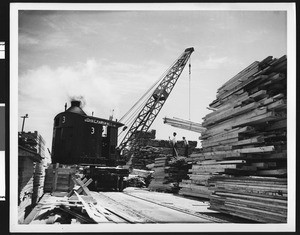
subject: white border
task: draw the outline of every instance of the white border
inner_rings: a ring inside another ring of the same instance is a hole
[[[6,169],[5,164],[6,161],[5,156],[5,151],[1,150],[3,151],[0,151],[0,159],[1,157],[0,164],[3,166],[0,166],[0,173],[1,183],[4,183],[3,184],[3,185],[1,184],[0,186],[2,188],[1,190],[1,194],[3,191],[3,195],[0,194],[0,201],[6,201],[6,177],[5,173]],[[4,103],[0,103],[0,107],[5,107],[5,105]],[[5,112],[7,111],[5,110],[4,110]],[[5,128],[6,129],[6,125]],[[6,130],[4,131],[6,132]]]
[[[10,92],[10,145],[10,232],[85,232],[180,232],[274,232],[295,231],[295,200],[296,196],[295,191],[295,162],[296,110],[296,101],[295,103],[296,92],[296,26],[295,3],[173,3],[157,4],[153,3],[129,4],[84,4],[40,3],[11,3],[10,6],[10,36],[11,40],[10,45],[10,79],[11,83]],[[112,224],[86,225],[21,225],[17,223],[17,170],[18,142],[17,135],[18,131],[17,127],[18,119],[18,10],[33,10],[38,10],[141,10],[224,10],[230,11],[234,10],[238,11],[242,10],[253,11],[270,11],[283,10],[287,11],[288,39],[287,55],[288,59],[288,157],[288,224],[184,224],[157,224],[153,225],[149,224]]]
[[[1,184],[0,185],[1,189],[0,194],[0,201],[6,201],[6,182],[5,169],[6,171],[5,166],[5,151],[0,151],[0,180]]]

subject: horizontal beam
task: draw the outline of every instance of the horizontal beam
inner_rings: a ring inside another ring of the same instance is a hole
[[[164,117],[166,118],[163,118],[165,124],[171,125],[171,126],[183,129],[188,130],[199,133],[205,132],[204,131],[207,129],[203,127],[202,126],[200,123],[193,122],[186,120],[175,118],[170,118]]]

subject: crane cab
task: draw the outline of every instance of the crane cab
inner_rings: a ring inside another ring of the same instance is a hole
[[[87,115],[80,107],[80,101],[71,101],[71,107],[63,112],[58,114],[54,119],[52,147],[52,163],[71,164],[98,164],[108,166],[114,166],[118,164],[120,159],[116,149],[117,145],[118,130],[123,124],[115,121],[103,119]]]

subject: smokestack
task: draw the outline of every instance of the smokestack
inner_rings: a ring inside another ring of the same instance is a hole
[[[80,107],[81,101],[77,100],[72,100],[71,103],[71,107]]]
[[[72,101],[71,99],[71,106],[65,111],[67,112],[71,112],[76,113],[81,115],[85,115],[86,117],[86,113],[81,109],[83,108],[80,107],[82,103],[80,100],[73,99]]]

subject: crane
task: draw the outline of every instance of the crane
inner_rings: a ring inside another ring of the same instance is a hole
[[[159,113],[176,83],[182,72],[194,49],[193,47],[186,49],[167,71],[161,81],[152,94],[148,99],[144,106],[138,114],[124,137],[118,147],[121,152],[130,144],[130,148],[126,155],[130,156],[134,150],[137,141],[136,141],[143,132],[147,132],[149,128]]]

